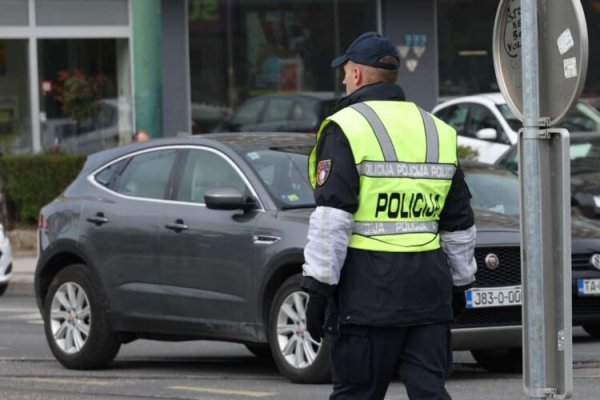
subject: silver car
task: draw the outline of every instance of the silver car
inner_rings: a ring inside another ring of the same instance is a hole
[[[12,250],[10,242],[8,236],[5,231],[3,225],[0,224],[0,296],[4,294],[7,289],[11,279],[12,275],[13,263]]]

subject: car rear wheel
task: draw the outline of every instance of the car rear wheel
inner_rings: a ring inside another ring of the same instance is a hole
[[[480,350],[471,350],[472,355],[479,365],[490,372],[509,373],[517,373],[522,371],[522,350],[519,348],[514,348],[510,349],[502,349]]]
[[[590,335],[596,338],[600,338],[600,324],[587,324],[589,325],[584,325],[582,326],[585,331]]]
[[[6,291],[8,287],[8,282],[5,282],[0,284],[0,296],[2,296]]]
[[[308,295],[300,289],[301,275],[294,275],[285,281],[276,294],[271,309],[269,321],[269,340],[273,358],[280,372],[294,383],[323,383],[331,380],[331,370],[329,356],[329,346],[327,340],[315,341],[306,330],[306,316],[305,312],[308,299]]]
[[[60,271],[51,283],[46,297],[44,314],[45,334],[51,350],[58,361],[66,367],[74,369],[92,369],[105,367],[114,359],[120,347],[119,337],[112,331],[108,309],[108,304],[99,287],[92,278],[90,273],[84,265],[72,265]]]

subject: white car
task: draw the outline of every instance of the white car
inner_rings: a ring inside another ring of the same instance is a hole
[[[10,280],[12,276],[12,264],[13,262],[11,246],[8,237],[5,233],[3,226],[0,223],[0,296],[5,292],[8,286]]]
[[[433,108],[432,113],[439,118],[455,128],[458,134],[458,146],[468,146],[477,151],[477,161],[493,163],[517,141],[517,133],[522,124],[512,112],[501,93],[488,93],[475,95],[458,97],[441,103]],[[600,112],[583,101],[579,101],[566,117],[557,127],[565,128],[572,132],[600,132]]]

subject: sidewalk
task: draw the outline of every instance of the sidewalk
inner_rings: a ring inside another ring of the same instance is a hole
[[[37,262],[37,256],[35,252],[31,252],[27,253],[23,253],[13,254],[13,274],[6,293],[21,294],[29,294],[33,295],[34,291],[33,286],[34,275]]]

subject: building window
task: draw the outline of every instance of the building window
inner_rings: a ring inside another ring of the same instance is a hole
[[[107,26],[127,26],[129,23],[129,15],[128,0],[88,0],[84,1],[78,0],[36,0],[36,11],[37,25],[42,26],[98,26],[102,25]]]
[[[0,26],[23,26],[28,25],[28,2],[21,0],[0,0]]]
[[[40,93],[40,107],[41,123],[40,133],[42,149],[87,153],[91,153],[129,141],[132,135],[132,109],[129,93],[130,77],[122,72],[129,70],[121,64],[127,64],[129,60],[127,53],[119,50],[123,45],[124,39],[44,39],[38,41]]]
[[[498,0],[438,0],[439,85],[439,96],[443,97],[499,91],[493,64],[493,31],[495,18],[498,6]],[[582,0],[588,33],[589,47],[589,59],[587,77],[582,96],[588,99],[600,108],[600,53],[593,51],[595,40],[600,38],[600,0]],[[471,16],[465,24],[465,10],[469,10]]]
[[[490,92],[499,90],[497,83],[493,64],[492,41],[495,16],[498,5],[498,0],[439,0],[438,5],[438,40],[440,97]],[[465,23],[465,10],[469,11],[475,17],[467,19],[469,23]]]
[[[27,40],[6,40],[0,39],[0,151],[4,154],[11,154],[31,151],[32,143],[30,124],[30,112],[28,66]]]
[[[330,68],[331,60],[345,50],[354,38],[363,32],[376,30],[376,3],[370,0],[329,1],[307,0],[291,0],[276,2],[260,0],[236,1],[220,0],[189,0],[189,32],[193,130],[197,133],[208,132],[214,129],[223,117],[229,115],[239,104],[251,98],[271,93],[307,91],[327,92],[342,91],[341,76]]]

